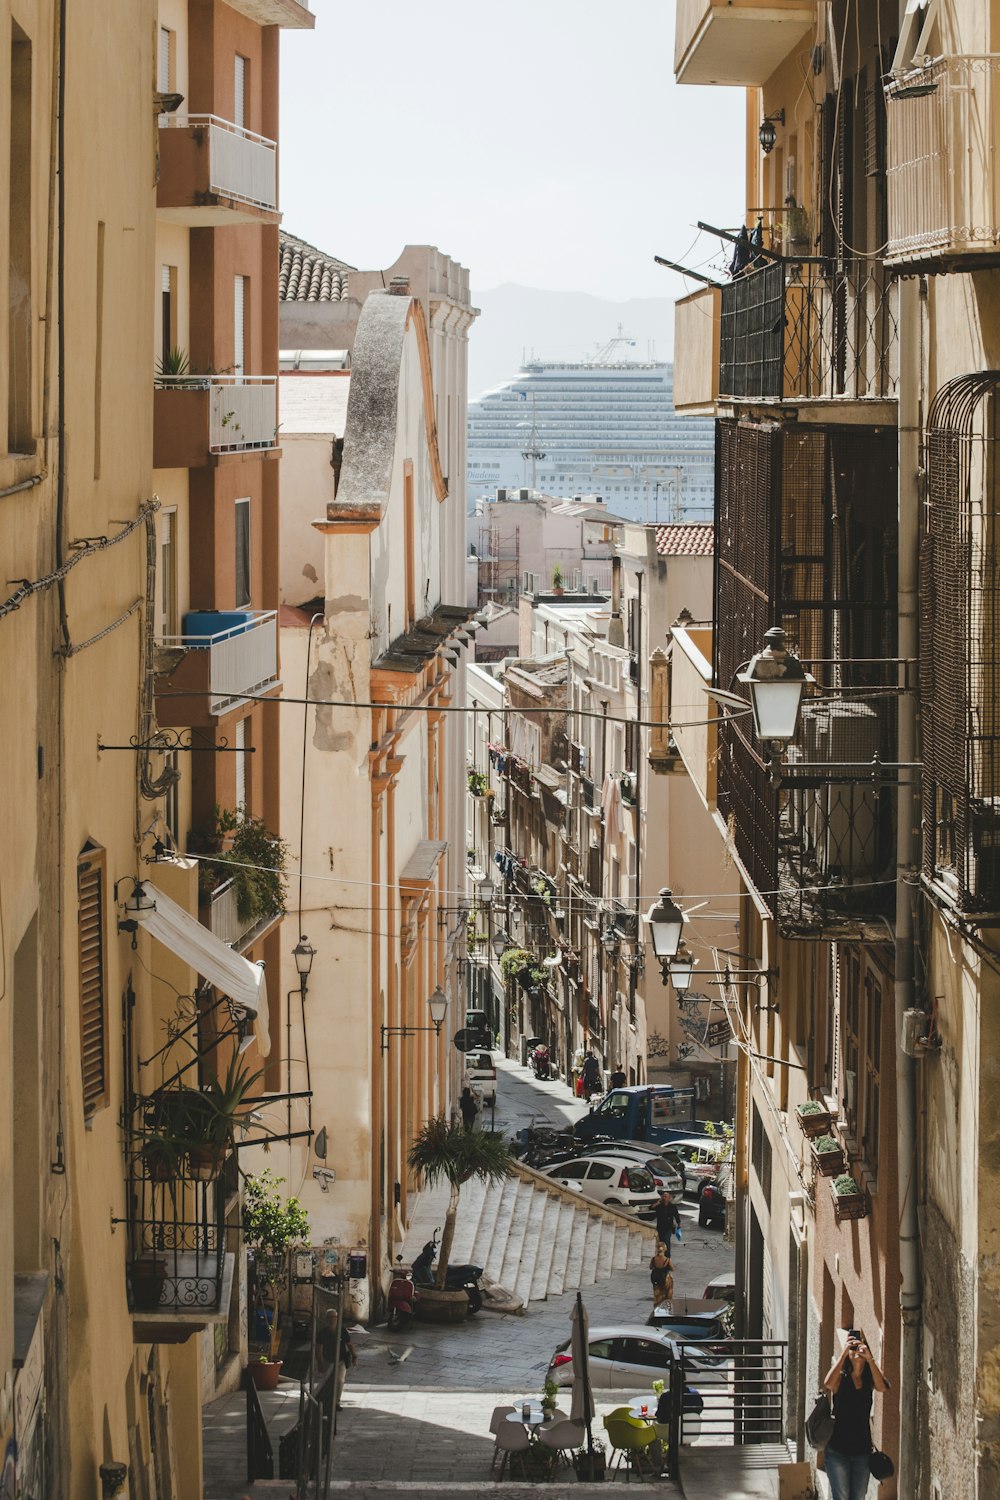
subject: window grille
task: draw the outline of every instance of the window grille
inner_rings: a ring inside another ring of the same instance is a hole
[[[104,850],[89,843],[78,859],[78,934],[82,1071],[84,1109],[88,1114],[108,1101],[108,1034],[106,936],[105,931],[106,871]]]

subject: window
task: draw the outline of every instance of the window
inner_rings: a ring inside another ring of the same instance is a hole
[[[880,1079],[882,1004],[882,985],[870,970],[865,977],[865,994],[867,1010],[864,1092],[864,1130],[862,1138],[865,1158],[872,1170],[877,1170],[880,1135]]]
[[[621,1361],[625,1364],[666,1368],[670,1363],[671,1356],[668,1346],[655,1340],[643,1338],[624,1338],[622,1342]]]
[[[32,57],[31,44],[16,22],[11,22],[10,72],[9,81],[10,112],[7,283],[8,311],[8,374],[7,449],[11,452],[29,453],[33,448],[31,392],[31,351],[32,329],[31,302],[31,169]]]
[[[165,365],[169,355],[178,343],[176,314],[177,310],[177,267],[162,264],[161,269],[160,318],[160,342],[161,360]]]
[[[861,972],[860,957],[857,952],[852,952],[847,960],[843,1018],[844,1080],[844,1116],[847,1127],[853,1135],[858,1136],[857,1097],[856,1085],[859,1067],[861,1028]]]
[[[246,307],[247,277],[240,275],[234,277],[234,347],[233,372],[235,376],[242,377],[246,372]]]
[[[242,822],[246,816],[248,797],[248,761],[246,739],[247,720],[244,718],[237,721],[234,734],[236,783],[235,808],[238,820]]]
[[[562,1165],[558,1172],[559,1177],[569,1180],[582,1180],[586,1174],[587,1166],[587,1162],[570,1162]]]
[[[252,598],[251,581],[251,515],[249,497],[235,500],[235,606],[239,608],[249,606]]]
[[[164,802],[164,817],[172,847],[176,850],[180,845],[179,774],[166,791]],[[179,758],[176,751],[171,751],[163,756],[165,767],[179,773]]]
[[[235,125],[241,129],[247,129],[248,109],[249,60],[244,56],[236,53],[234,61],[234,108],[233,121]]]
[[[158,35],[157,68],[157,90],[162,93],[173,93],[175,84],[176,34],[171,30],[161,25]]]
[[[177,579],[176,530],[177,516],[176,508],[161,510],[159,533],[159,590],[158,635],[161,639],[176,636],[178,632]]]
[[[751,1140],[751,1162],[760,1183],[766,1201],[770,1203],[772,1166],[772,1152],[770,1140],[764,1128],[763,1120],[755,1103],[752,1107]]]
[[[82,1074],[84,1111],[88,1114],[108,1102],[108,1033],[105,916],[106,886],[105,853],[99,846],[88,842],[78,859],[78,938]]]
[[[590,1166],[587,1175],[590,1180],[601,1181],[607,1181],[613,1178],[615,1174],[615,1168],[611,1165],[605,1162],[593,1162]]]

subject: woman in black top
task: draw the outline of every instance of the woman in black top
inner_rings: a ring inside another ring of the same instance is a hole
[[[845,1353],[836,1359],[824,1383],[833,1395],[834,1431],[825,1451],[825,1470],[830,1486],[831,1500],[866,1500],[870,1475],[869,1461],[872,1448],[870,1422],[873,1392],[887,1390],[888,1383],[873,1358],[858,1329],[850,1329]]]

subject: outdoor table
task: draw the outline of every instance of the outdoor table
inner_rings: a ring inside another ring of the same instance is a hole
[[[519,1423],[529,1430],[543,1425],[545,1414],[538,1400],[514,1401],[515,1410],[507,1415],[505,1419],[509,1422]],[[526,1418],[523,1413],[526,1406],[529,1412]]]
[[[655,1422],[658,1400],[655,1396],[634,1398],[629,1404],[629,1409],[632,1416],[648,1422]]]

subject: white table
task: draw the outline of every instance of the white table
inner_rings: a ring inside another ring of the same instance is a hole
[[[634,1417],[651,1422],[655,1422],[658,1399],[654,1394],[648,1397],[640,1397],[632,1399],[629,1404],[630,1413]]]
[[[506,1421],[520,1424],[529,1429],[543,1425],[545,1414],[538,1400],[512,1402],[515,1408],[513,1412],[507,1414]],[[523,1413],[526,1405],[528,1409],[528,1414],[526,1418]]]

